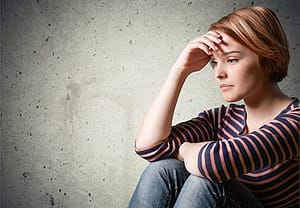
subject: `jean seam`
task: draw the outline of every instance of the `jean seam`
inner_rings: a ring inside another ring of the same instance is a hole
[[[167,208],[168,206],[168,208],[171,207],[172,203],[172,198],[174,197],[174,199],[176,199],[178,195],[177,196],[178,188],[171,189],[173,188],[169,187],[168,200]],[[173,196],[171,195],[175,195]],[[174,202],[175,204],[175,201]]]

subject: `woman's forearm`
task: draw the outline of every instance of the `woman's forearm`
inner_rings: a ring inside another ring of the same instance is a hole
[[[181,53],[173,66],[160,92],[147,113],[136,140],[136,148],[147,148],[159,143],[169,135],[171,131],[173,115],[178,98],[183,85],[188,75],[192,73],[200,70],[209,62],[211,55],[211,50],[208,48],[216,48],[216,43],[220,41],[220,36],[218,33],[210,31],[205,35],[192,41],[190,41]]]
[[[172,122],[173,116],[178,98],[186,77],[187,76],[180,72],[174,65],[170,71],[168,76],[165,82],[158,95],[155,99],[147,113],[145,117],[142,125],[139,131],[136,141],[136,148],[145,148],[157,144],[167,137],[171,133]]]

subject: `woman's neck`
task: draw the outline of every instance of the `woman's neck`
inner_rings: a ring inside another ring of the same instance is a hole
[[[280,89],[277,84],[269,85],[269,89],[260,91],[257,95],[250,97],[245,98],[244,101],[246,109],[247,115],[246,121],[249,132],[257,129],[264,124],[272,120],[291,102],[291,98],[285,95]]]

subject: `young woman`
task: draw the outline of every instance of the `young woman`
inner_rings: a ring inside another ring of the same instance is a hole
[[[300,111],[298,99],[289,97],[280,90],[278,84],[287,74],[289,59],[289,51],[285,34],[274,12],[266,8],[257,6],[236,10],[211,25],[208,33],[190,42],[182,52],[173,66],[161,90],[147,114],[145,118],[136,140],[136,153],[151,162],[142,175],[130,202],[129,207],[145,208],[152,207],[158,208],[165,207],[193,208],[220,207],[239,208],[250,207],[256,208],[263,207],[299,207],[299,123]],[[244,100],[244,105],[231,104],[201,112],[197,117],[172,127],[172,119],[176,103],[182,87],[187,77],[194,72],[201,70],[209,61],[215,77],[225,100],[229,103]]]

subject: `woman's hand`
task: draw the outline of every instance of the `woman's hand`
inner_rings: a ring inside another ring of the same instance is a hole
[[[218,43],[219,45],[222,41],[222,37],[218,32],[214,31],[209,31],[208,33],[199,38],[197,38],[189,42],[185,48],[183,50],[179,56],[177,60],[173,66],[176,70],[180,70],[180,72],[186,75],[188,75],[193,72],[201,70],[209,61],[212,53],[210,52],[218,50]]]
[[[178,153],[179,154],[175,157],[179,160],[183,161],[188,172],[194,175],[199,176],[198,163],[198,154],[200,150],[205,144],[210,143],[210,141],[208,142],[194,143],[184,142],[179,148]]]

